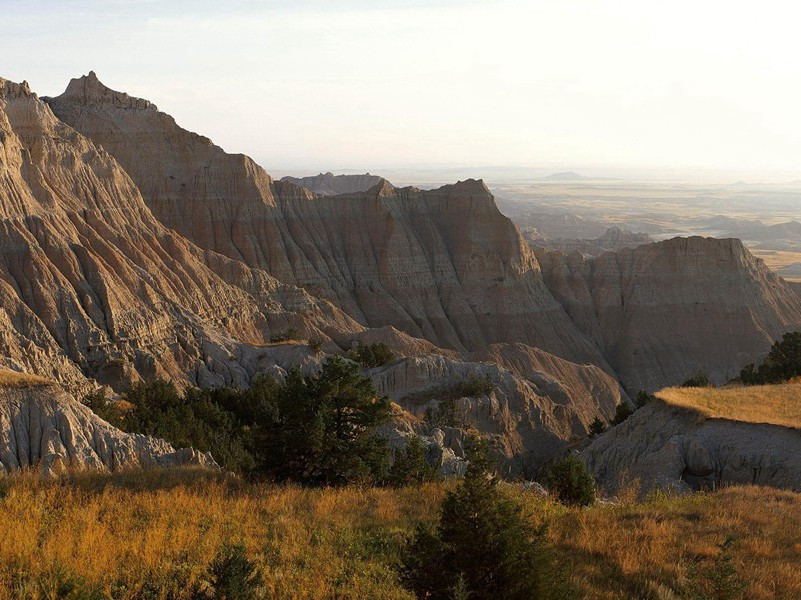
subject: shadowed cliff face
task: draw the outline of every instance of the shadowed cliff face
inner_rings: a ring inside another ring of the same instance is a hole
[[[784,332],[801,328],[801,299],[788,284],[747,251],[738,239],[682,238],[604,254],[594,259],[584,259],[580,255],[543,252],[539,254],[544,276],[549,288],[581,330],[596,342],[631,393],[643,388],[650,391],[682,382],[701,368],[716,382],[721,383],[738,375],[741,367],[760,359]]]
[[[384,181],[366,192],[325,199],[290,183],[274,181],[245,155],[228,155],[205,138],[184,130],[150,103],[108,89],[92,74],[72,81],[64,94],[49,101],[57,116],[110,152],[133,178],[157,219],[203,247],[267,272],[283,282],[303,287],[317,297],[329,300],[364,326],[392,326],[446,348],[476,350],[495,342],[523,342],[576,361],[606,364],[592,344],[576,329],[543,284],[537,261],[510,221],[500,213],[483,182],[471,180],[435,190],[396,189]]]

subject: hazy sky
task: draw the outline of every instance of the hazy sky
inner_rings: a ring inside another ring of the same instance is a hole
[[[801,11],[794,2],[599,0],[529,0],[332,1],[0,0],[0,77],[28,81],[40,95],[61,94],[69,79],[93,69],[108,86],[150,99],[187,128],[207,135],[228,150],[249,153],[270,170],[402,167],[410,165],[525,165],[579,168],[583,166],[709,168],[749,171],[770,170],[801,178]]]

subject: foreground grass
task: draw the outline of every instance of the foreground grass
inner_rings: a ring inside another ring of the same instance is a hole
[[[79,476],[45,483],[32,473],[0,480],[0,597],[47,598],[188,598],[199,590],[208,589],[208,566],[225,542],[242,542],[261,569],[267,598],[412,598],[399,585],[394,567],[405,539],[419,521],[434,522],[448,484],[434,484],[398,490],[349,488],[313,490],[290,486],[244,484],[220,476],[183,471],[109,476]],[[736,566],[749,587],[746,598],[801,598],[801,544],[796,533],[801,527],[801,495],[754,488],[732,488],[711,494],[680,498],[655,498],[643,503],[622,503],[585,509],[568,509],[509,487],[509,493],[521,496],[532,519],[549,521],[549,534],[581,598],[684,598],[698,585],[692,573],[716,555],[718,544],[735,535]]]
[[[668,388],[656,393],[656,396],[671,405],[697,410],[707,417],[728,419],[754,423],[764,423],[797,428],[801,428],[801,383],[789,383],[777,385],[716,388]]]

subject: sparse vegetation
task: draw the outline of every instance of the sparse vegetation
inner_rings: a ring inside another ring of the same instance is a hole
[[[680,387],[689,388],[705,388],[712,387],[712,384],[705,372],[700,370],[682,383]]]
[[[801,332],[785,333],[781,340],[774,343],[768,355],[759,367],[752,364],[746,366],[740,373],[740,380],[747,385],[760,385],[784,382],[801,376]]]
[[[630,405],[626,402],[622,402],[617,406],[615,415],[612,422],[613,425],[617,425],[623,422],[629,418],[634,412]]]
[[[288,328],[274,335],[270,339],[271,343],[277,343],[290,341],[298,339],[298,333],[297,329],[293,327]]]
[[[386,344],[380,342],[369,344],[359,341],[356,347],[350,351],[349,357],[366,368],[375,368],[387,365],[392,362],[395,358],[394,354]]]
[[[307,342],[308,347],[314,354],[318,354],[322,351],[322,347],[323,343],[322,339],[315,337],[311,337]]]
[[[650,402],[653,397],[644,390],[640,390],[637,395],[635,399],[635,403],[638,409],[643,407],[649,402]]]
[[[125,415],[118,402],[113,402],[107,398],[105,388],[101,388],[86,395],[82,402],[97,415],[112,425],[119,428],[124,428],[125,424]]]
[[[19,387],[33,387],[47,385],[53,382],[42,377],[3,369],[0,369],[0,388]]]
[[[570,452],[561,459],[555,461],[547,471],[545,479],[546,486],[555,499],[564,504],[571,506],[588,506],[594,504],[596,499],[596,484],[594,479],[584,463],[576,454]]]
[[[594,437],[603,433],[606,431],[606,426],[597,416],[590,425],[588,431],[590,437]]]

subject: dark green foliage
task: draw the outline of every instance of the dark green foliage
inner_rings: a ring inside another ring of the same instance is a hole
[[[291,371],[281,392],[276,399],[275,416],[261,427],[259,445],[262,469],[277,478],[315,485],[342,485],[353,482],[373,482],[384,477],[388,460],[386,441],[375,434],[375,429],[389,420],[391,414],[390,403],[387,397],[378,397],[370,380],[360,376],[358,366],[338,356],[326,358],[319,376],[304,376],[297,370]]]
[[[589,433],[590,437],[595,437],[593,436],[599,435],[605,432],[606,428],[605,424],[597,417],[596,417],[590,425],[589,428]]]
[[[694,598],[698,600],[738,600],[743,598],[747,586],[738,574],[736,566],[733,546],[735,540],[730,537],[718,546],[719,554],[712,559],[708,565],[695,573],[693,578]]]
[[[192,447],[203,452],[210,451],[219,464],[227,469],[238,472],[251,470],[255,465],[251,446],[250,431],[242,424],[233,411],[224,407],[221,402],[227,396],[240,398],[240,394],[232,390],[207,390],[189,389],[182,396],[172,383],[159,380],[151,384],[138,384],[131,387],[127,394],[127,399],[134,406],[125,414],[124,429],[165,439],[176,447]]]
[[[307,344],[310,349],[314,354],[319,354],[321,351],[323,342],[320,338],[314,337],[307,340]]]
[[[231,471],[311,484],[330,485],[383,480],[389,456],[385,441],[373,431],[390,418],[389,399],[378,397],[370,380],[360,376],[358,366],[339,357],[325,359],[320,375],[306,377],[296,370],[291,371],[284,385],[267,378],[256,378],[248,389],[189,389],[181,395],[172,383],[161,381],[133,386],[126,395],[133,407],[124,415],[124,430],[162,437],[177,447],[193,447],[201,451],[209,451],[222,466]]]
[[[703,371],[699,370],[699,371],[689,378],[683,383],[682,382],[681,387],[689,388],[693,387],[697,388],[708,387],[712,387],[712,384],[707,375]]]
[[[801,332],[793,332],[785,334],[781,340],[774,343],[769,353],[762,364],[758,367],[752,364],[745,367],[740,374],[741,381],[747,385],[755,385],[779,383],[797,377],[801,377]]]
[[[288,329],[271,336],[271,342],[274,343],[283,342],[298,339],[298,333],[297,329],[293,327],[286,328]]]
[[[489,475],[486,442],[473,439],[468,450],[469,466],[465,479],[459,487],[447,494],[443,502],[439,525],[436,529],[419,526],[404,553],[402,560],[402,578],[405,584],[421,598],[439,599],[468,598],[477,600],[505,598],[509,600],[551,598],[558,597],[563,588],[551,549],[547,543],[544,527],[535,527],[523,517],[520,505],[497,488],[497,479]]]
[[[617,425],[623,422],[629,418],[633,414],[633,410],[630,405],[626,402],[621,402],[616,409],[616,413],[612,421],[612,425]]]
[[[437,406],[427,408],[425,414],[425,420],[430,426],[442,428],[446,427],[466,429],[469,425],[466,411],[464,407],[458,406],[456,398],[446,398],[438,402]]]
[[[259,589],[262,583],[262,577],[255,562],[248,558],[244,544],[240,543],[235,545],[226,544],[220,549],[210,567],[211,582],[214,592],[214,598],[221,600],[250,600],[258,597]]]
[[[593,477],[582,460],[575,453],[568,453],[564,458],[552,464],[545,477],[545,484],[551,494],[561,503],[572,506],[588,506],[594,504],[596,499],[596,485]]]
[[[394,459],[387,478],[387,484],[398,487],[439,479],[439,465],[430,464],[426,457],[427,451],[419,436],[413,435],[407,441],[405,448],[396,450],[394,454]]]
[[[394,354],[386,344],[381,343],[366,344],[360,340],[355,349],[351,349],[350,354],[351,359],[359,363],[366,368],[375,368],[386,365],[392,362],[395,358]]]
[[[638,409],[644,407],[651,400],[651,396],[644,390],[640,390],[637,395],[635,399],[635,403]]]
[[[107,398],[104,387],[101,389],[91,392],[85,396],[83,403],[93,411],[98,416],[117,428],[122,428],[124,424],[124,414],[116,402],[112,402]]]

